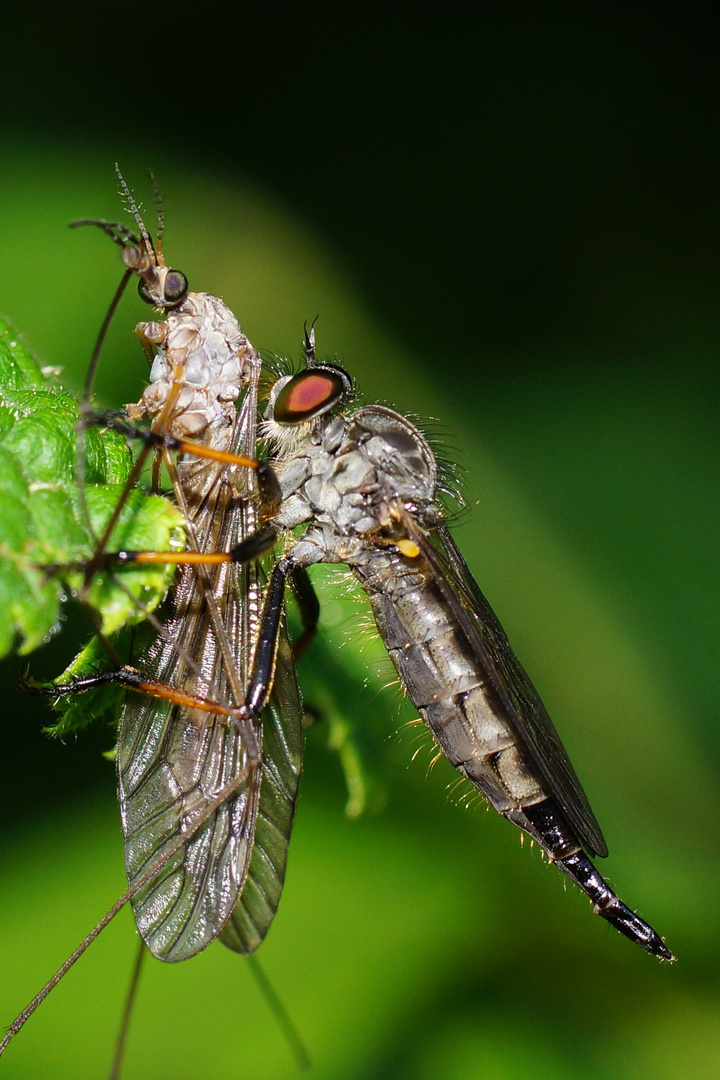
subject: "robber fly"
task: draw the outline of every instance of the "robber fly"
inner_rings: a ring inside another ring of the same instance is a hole
[[[590,860],[608,853],[606,842],[552,722],[485,597],[476,584],[446,526],[438,496],[438,464],[428,441],[409,420],[385,406],[373,405],[346,410],[354,392],[349,374],[335,365],[316,363],[313,335],[306,338],[306,369],[278,381],[274,386],[263,427],[282,492],[281,506],[271,524],[279,536],[304,525],[304,532],[274,565],[268,588],[269,597],[299,570],[317,563],[341,563],[351,568],[369,599],[377,627],[406,691],[446,757],[485,797],[496,810],[542,846],[544,853],[593,901],[594,911],[642,948],[664,960],[674,959],[658,934],[618,898]]]

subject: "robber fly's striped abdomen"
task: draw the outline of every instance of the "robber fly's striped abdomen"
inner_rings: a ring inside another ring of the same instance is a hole
[[[409,696],[450,762],[472,782],[501,814],[540,802],[546,797],[540,778],[523,756],[514,732],[501,716],[491,688],[486,683],[424,561],[408,558],[389,550],[378,550],[356,571],[369,597],[376,623]]]
[[[475,599],[483,607],[488,635],[485,642],[467,630],[460,606],[451,602],[446,583],[437,574],[431,547],[405,556],[401,549],[377,548],[354,567],[368,595],[378,628],[409,696],[450,762],[483,793],[496,810],[540,843],[548,855],[592,900],[595,911],[646,950],[665,959],[673,958],[656,932],[617,897],[584,851],[606,853],[603,838],[569,763],[561,769],[576,788],[582,823],[579,830],[573,825],[579,809],[562,803],[563,783],[546,779],[513,725],[509,714],[519,699],[528,707],[529,724],[542,707],[518,661],[513,657],[512,667],[520,689],[518,699],[503,685],[509,645],[498,623],[476,586]],[[545,716],[544,725],[553,745],[562,746]]]

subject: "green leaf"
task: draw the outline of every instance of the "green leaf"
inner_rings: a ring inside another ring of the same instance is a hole
[[[133,565],[96,574],[85,590],[83,572],[63,569],[64,564],[90,558],[119,501],[126,500],[108,543],[108,550],[182,550],[184,540],[182,515],[164,498],[135,491],[126,496],[125,485],[132,466],[132,456],[122,435],[106,428],[91,428],[83,433],[84,499],[80,491],[78,467],[78,402],[40,369],[11,325],[0,319],[0,657],[14,649],[26,655],[47,640],[59,621],[60,606],[67,593],[82,590],[87,601],[95,610],[103,634],[112,635],[126,625],[139,622],[160,603],[173,579],[175,567]]]

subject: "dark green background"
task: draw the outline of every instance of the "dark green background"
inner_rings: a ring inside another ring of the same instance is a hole
[[[717,790],[719,748],[717,374],[720,343],[720,190],[717,35],[699,7],[552,4],[436,5],[267,4],[198,9],[15,6],[4,33],[0,113],[0,304],[46,363],[63,364],[77,387],[118,274],[116,251],[98,235],[69,233],[64,224],[77,216],[119,216],[115,159],[140,194],[147,166],[156,171],[167,203],[167,254],[199,287],[223,295],[259,347],[296,355],[303,321],[319,312],[320,351],[339,354],[369,395],[433,417],[467,472],[469,511],[457,532],[461,546],[552,711],[609,839],[611,881],[667,938],[679,964],[661,967],[592,918],[586,904],[475,800],[463,811],[444,763],[426,775],[431,751],[401,726],[394,693],[378,691],[374,659],[351,659],[331,603],[325,639],[303,664],[307,697],[353,713],[387,805],[356,823],[343,817],[343,786],[320,724],[309,736],[307,771],[281,912],[261,956],[308,1040],[318,1077],[575,1078],[715,1077],[718,1071]],[[123,887],[107,731],[66,746],[47,744],[39,732],[44,717],[4,689],[0,1021],[8,1023]],[[217,946],[178,969],[150,965],[128,1051],[126,1077],[288,1076],[288,1055],[240,960]],[[134,947],[127,916],[95,948],[28,1026],[3,1062],[7,1076],[102,1076]],[[113,327],[101,392],[114,405],[138,397],[144,362],[130,332],[142,306],[128,298]],[[33,660],[33,671],[52,675],[71,646],[68,632]]]

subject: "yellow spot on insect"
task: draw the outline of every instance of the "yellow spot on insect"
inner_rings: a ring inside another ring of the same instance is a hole
[[[396,545],[401,554],[410,558],[417,558],[420,554],[420,549],[416,543],[408,538],[397,540]]]

